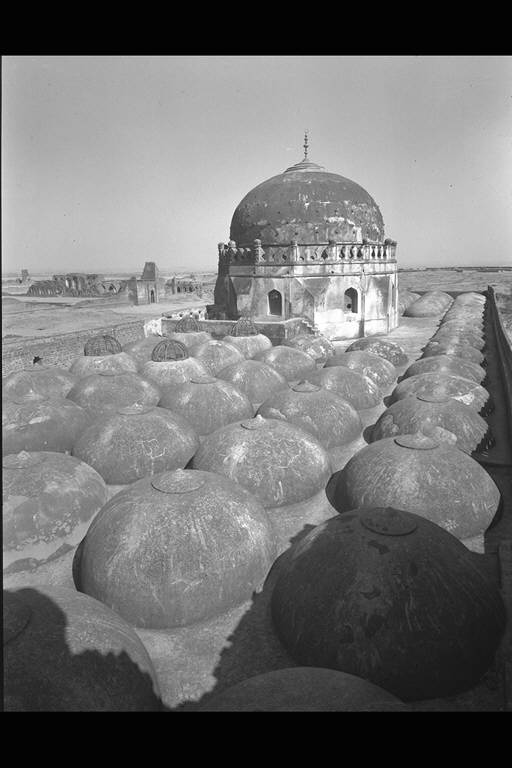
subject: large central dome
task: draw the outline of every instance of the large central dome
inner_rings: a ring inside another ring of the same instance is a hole
[[[289,245],[294,239],[300,244],[359,241],[364,238],[371,242],[382,242],[384,238],[384,222],[380,211],[375,201],[364,189],[352,180],[327,171],[321,166],[309,161],[306,154],[304,160],[258,185],[246,195],[235,210],[231,223],[230,236],[238,245],[251,244],[256,239],[260,239],[263,245]]]

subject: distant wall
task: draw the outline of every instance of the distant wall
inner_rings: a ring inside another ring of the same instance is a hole
[[[82,356],[85,342],[93,336],[106,334],[114,336],[122,346],[130,342],[144,337],[144,323],[143,319],[113,326],[107,326],[76,332],[60,334],[45,337],[10,340],[3,340],[2,347],[2,377],[6,376],[13,372],[32,366],[34,357],[39,356],[44,364],[54,365],[68,369],[76,357]]]

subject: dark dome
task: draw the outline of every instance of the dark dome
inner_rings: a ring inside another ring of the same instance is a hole
[[[258,185],[245,196],[236,209],[231,222],[230,237],[239,244],[251,243],[255,239],[260,239],[263,244],[288,244],[293,240],[303,243],[327,242],[332,239],[338,242],[356,240],[355,228],[361,228],[361,236],[373,242],[382,242],[384,238],[384,222],[380,211],[375,201],[363,188],[353,181],[334,173],[329,173],[322,167],[308,161],[303,161]]]

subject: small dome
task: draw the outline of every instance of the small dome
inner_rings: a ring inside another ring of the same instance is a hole
[[[165,362],[181,360],[188,358],[189,356],[186,346],[180,342],[173,339],[166,339],[159,342],[153,349],[151,356],[151,360],[155,362]]]
[[[161,709],[157,679],[147,652],[134,630],[115,613],[98,601],[73,590],[60,587],[40,586],[4,592],[4,685],[5,707],[7,711],[71,712],[112,711],[157,711]]]
[[[386,691],[361,678],[330,669],[310,667],[295,667],[270,671],[245,680],[213,696],[199,706],[200,711],[330,711],[407,711],[407,706]]]
[[[211,376],[216,376],[218,372],[229,365],[239,362],[244,359],[242,352],[233,345],[223,341],[210,340],[193,348],[191,352],[192,356],[202,364]]]
[[[479,463],[457,448],[417,433],[379,440],[370,444],[353,456],[338,476],[332,503],[338,512],[345,512],[361,506],[391,506],[418,514],[444,528],[460,539],[468,539],[483,533],[492,521],[499,507],[500,493],[492,479]]]
[[[398,307],[398,313],[400,316],[403,315],[406,309],[417,300],[420,298],[420,294],[406,290],[405,291],[399,290],[398,294],[399,298]]]
[[[301,350],[281,345],[278,345],[256,355],[255,359],[265,363],[271,366],[281,374],[286,380],[290,381],[300,379],[316,369],[316,364],[315,359],[305,352]]]
[[[188,382],[178,385],[173,385],[162,388],[162,395],[159,403],[160,407],[182,415],[189,422],[199,435],[206,435],[232,422],[254,417],[254,408],[247,396],[230,383],[210,376],[196,377]]]
[[[325,365],[326,368],[330,367],[343,366],[360,373],[372,379],[378,387],[386,388],[396,379],[397,375],[396,369],[389,361],[382,357],[373,353],[364,351],[354,351],[337,354],[330,358]]]
[[[40,451],[69,452],[77,439],[90,425],[91,417],[84,409],[65,398],[23,400],[19,403],[9,399],[3,403],[2,416],[2,449],[4,454],[17,453],[21,451]]]
[[[412,434],[419,432],[456,446],[461,450],[470,454],[477,449],[485,438],[490,439],[489,425],[473,408],[442,393],[433,393],[429,394],[418,394],[395,402],[380,416],[372,431],[371,442],[397,435]]]
[[[2,400],[13,399],[18,401],[24,398],[31,398],[38,395],[44,399],[55,397],[65,398],[77,379],[66,370],[55,367],[35,365],[30,369],[14,372],[5,377],[2,386]]]
[[[433,317],[439,315],[443,315],[449,308],[453,301],[452,297],[447,293],[440,291],[427,291],[418,299],[407,307],[404,313],[405,317]]]
[[[457,344],[448,340],[440,341],[431,341],[424,347],[423,358],[440,355],[450,355],[462,358],[479,365],[483,363],[485,358],[483,353],[467,344]]]
[[[325,337],[321,335],[315,336],[308,334],[300,334],[284,342],[284,346],[290,346],[300,350],[308,354],[314,359],[317,364],[323,364],[334,354],[335,350],[333,344]]]
[[[287,384],[286,380],[275,368],[260,361],[252,360],[244,360],[228,366],[217,373],[219,378],[230,382],[246,395],[253,404],[259,404],[265,400],[268,396],[281,389],[286,388]]]
[[[73,447],[73,455],[81,459],[99,472],[106,482],[112,485],[129,484],[148,475],[184,467],[196,452],[199,442],[197,433],[184,417],[157,406],[134,406],[122,408],[114,415],[97,421],[87,429]]]
[[[334,393],[308,382],[299,382],[277,392],[270,396],[259,408],[258,414],[267,419],[279,419],[298,427],[310,434],[327,450],[351,442],[361,434],[363,426],[359,415],[353,406]]]
[[[454,303],[456,306],[465,305],[472,305],[479,306],[483,308],[486,302],[486,298],[483,294],[476,292],[467,292],[460,294],[454,299]]]
[[[478,306],[462,305],[454,303],[444,316],[442,322],[454,319],[459,319],[473,320],[481,324],[483,322],[484,310],[482,307]]]
[[[437,356],[423,358],[410,365],[403,375],[407,377],[429,373],[444,373],[474,380],[476,383],[480,383],[485,379],[486,373],[482,367],[474,363],[452,355],[439,355]]]
[[[105,484],[100,476],[94,469],[75,458],[61,453],[47,452],[21,452],[3,457],[3,563],[7,573],[36,567],[56,553],[63,545],[74,546],[81,540],[92,518],[105,503],[107,496]]]
[[[121,353],[101,356],[85,356],[75,359],[70,368],[70,373],[79,379],[92,374],[108,371],[116,373],[123,372],[137,372],[137,365],[134,359],[128,354],[124,352],[119,352]]]
[[[407,355],[402,347],[394,342],[378,337],[367,337],[356,340],[346,350],[347,354],[354,351],[363,351],[378,355],[389,361],[392,364],[399,367],[405,365],[408,361]]]
[[[142,479],[109,501],[95,519],[77,553],[74,572],[77,588],[101,600],[135,626],[150,628],[181,627],[216,616],[235,607],[248,599],[261,584],[275,556],[271,525],[260,503],[238,484],[216,474],[201,471],[180,470]]]
[[[479,341],[484,340],[485,336],[484,332],[482,328],[478,329],[474,327],[472,320],[460,320],[454,319],[452,320],[443,320],[438,329],[437,333],[445,333],[449,332],[456,333],[462,332],[463,333],[469,332]]]
[[[115,373],[105,372],[98,374],[92,374],[79,380],[69,393],[68,398],[85,409],[92,418],[112,415],[121,407],[126,407],[138,403],[144,405],[157,405],[161,396],[160,388],[153,382],[135,373],[129,372]]]
[[[185,315],[178,321],[175,327],[175,331],[178,333],[200,332],[200,327],[197,319],[190,315]]]
[[[97,357],[101,356],[117,354],[121,352],[122,348],[118,340],[112,336],[108,335],[99,335],[91,338],[84,344],[84,355]]]
[[[412,376],[404,379],[396,386],[391,395],[391,404],[410,396],[419,395],[427,396],[438,395],[447,396],[455,400],[459,401],[472,408],[478,413],[483,409],[490,413],[491,403],[489,392],[473,380],[454,375],[434,372]]]
[[[238,349],[245,358],[250,359],[263,352],[272,348],[272,343],[270,339],[263,334],[255,334],[257,335],[237,336],[227,335],[221,340]]]
[[[337,366],[320,369],[306,376],[307,380],[335,393],[351,404],[355,409],[360,410],[374,407],[381,402],[380,390],[373,380],[366,376],[343,366]]]
[[[464,330],[460,329],[454,330],[453,327],[449,327],[441,326],[431,340],[433,342],[440,342],[446,344],[460,346],[470,346],[477,350],[482,350],[485,345],[485,341],[480,333],[469,330]]]
[[[480,556],[471,553],[449,533],[417,515],[390,508],[361,508],[333,518],[317,526],[291,548],[274,566],[277,576],[271,599],[272,618],[279,638],[297,664],[335,669],[364,678],[406,701],[412,701],[449,696],[471,688],[491,666],[505,627],[505,611],[496,580],[480,566]]]
[[[142,371],[142,376],[152,381],[161,387],[184,383],[195,377],[209,374],[208,370],[200,361],[191,357],[182,360],[157,362],[151,360],[144,364]]]
[[[311,435],[292,425],[276,419],[265,419],[258,415],[253,419],[228,425],[207,436],[194,457],[192,464],[195,469],[215,472],[234,480],[256,496],[265,507],[279,507],[308,499],[324,488],[331,474],[329,458],[323,447]]]
[[[131,342],[123,347],[123,351],[126,353],[135,361],[138,371],[141,371],[145,363],[152,359],[151,356],[154,349],[161,341],[161,337],[152,335],[133,342]]]
[[[232,325],[230,330],[229,335],[233,337],[243,337],[254,336],[258,335],[258,331],[254,323],[250,318],[242,316]]]

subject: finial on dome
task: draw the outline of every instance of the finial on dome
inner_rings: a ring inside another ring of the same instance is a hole
[[[304,160],[307,160],[308,156],[308,129],[305,130],[304,139]]]

